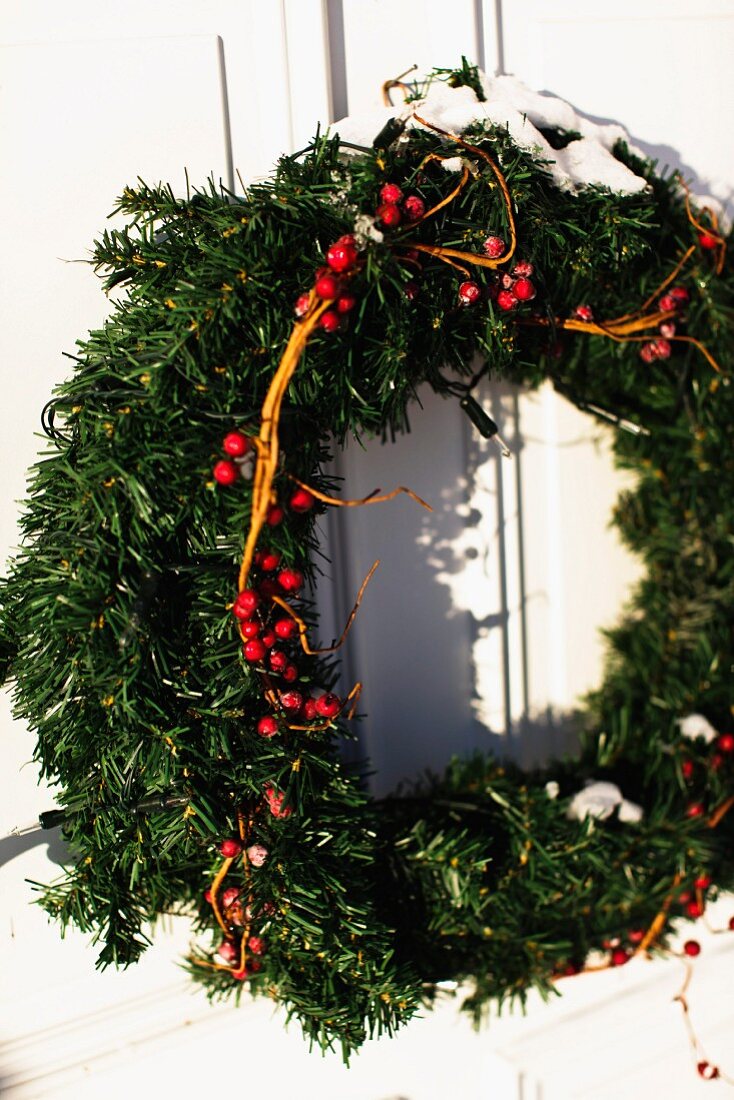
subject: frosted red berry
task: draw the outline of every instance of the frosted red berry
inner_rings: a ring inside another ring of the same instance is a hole
[[[718,238],[708,233],[699,233],[698,238],[700,246],[706,250],[713,250],[718,246],[719,242]]]
[[[303,587],[304,581],[303,575],[300,571],[292,569],[285,569],[280,571],[277,578],[279,584],[285,591],[294,592]]]
[[[727,733],[719,736],[716,743],[718,748],[721,752],[729,754],[734,753],[734,735]]]
[[[279,650],[272,649],[269,655],[269,660],[270,668],[275,672],[282,672],[287,666],[289,662],[286,654]]]
[[[276,620],[273,629],[278,638],[285,640],[292,638],[298,632],[298,625],[293,619],[287,618]]]
[[[260,605],[260,599],[257,593],[251,589],[244,589],[236,597],[232,608],[233,614],[239,619],[243,620],[251,618],[254,613]]]
[[[311,721],[317,716],[316,700],[312,698],[308,698],[304,703],[302,712],[304,720]]]
[[[652,363],[657,358],[655,351],[654,344],[651,342],[647,342],[642,345],[639,354],[641,359],[646,363]]]
[[[472,281],[465,281],[460,284],[458,291],[458,295],[459,303],[464,306],[469,306],[474,304],[480,300],[481,296],[481,289],[478,284]]]
[[[279,729],[277,720],[271,716],[264,716],[258,721],[257,728],[257,732],[261,737],[268,738],[275,736],[278,732]]]
[[[402,222],[402,215],[398,206],[390,203],[383,203],[377,208],[376,215],[379,221],[387,228],[395,228]]]
[[[315,497],[306,489],[300,487],[295,490],[290,499],[289,504],[290,508],[295,512],[302,514],[307,512],[313,508],[315,503]]]
[[[261,937],[254,935],[249,937],[247,945],[249,950],[256,956],[260,956],[264,954],[266,950],[266,941]]]
[[[671,339],[675,334],[676,330],[676,326],[674,322],[664,322],[659,325],[659,331],[662,337],[663,337],[667,340]]]
[[[355,296],[350,294],[342,294],[337,298],[336,306],[338,313],[343,314],[347,313],[353,310],[356,305],[357,300]]]
[[[294,711],[300,710],[303,705],[303,697],[300,692],[293,690],[280,693],[280,701],[281,705],[285,710]]]
[[[249,439],[242,433],[237,431],[233,431],[226,434],[223,441],[223,448],[226,453],[232,457],[241,457],[245,455],[250,447]]]
[[[506,252],[506,244],[503,238],[495,235],[490,235],[484,242],[483,248],[485,253],[489,258],[494,259],[500,258]]]
[[[225,962],[232,963],[238,958],[238,952],[234,943],[230,940],[223,940],[217,948],[217,953]]]
[[[497,295],[496,301],[499,308],[504,311],[509,311],[513,309],[518,305],[518,301],[514,294],[511,290],[503,289]]]
[[[670,342],[666,339],[661,337],[653,341],[652,342],[655,358],[662,359],[666,359],[670,357],[672,348]]]
[[[295,682],[298,678],[299,673],[297,667],[293,664],[288,664],[282,672],[282,676],[285,681],[289,683]]]
[[[325,718],[333,718],[340,712],[342,703],[338,697],[332,693],[326,693],[315,700],[315,705],[316,713]]]
[[[221,898],[221,903],[224,908],[228,908],[233,905],[239,900],[240,894],[239,889],[235,887],[229,887],[223,891]]]
[[[403,209],[406,219],[410,222],[414,222],[423,217],[426,210],[425,202],[419,195],[408,195],[403,204]]]
[[[256,867],[261,867],[265,862],[269,853],[267,848],[260,844],[254,844],[247,848],[247,856],[250,863]]]
[[[271,572],[278,568],[280,564],[282,556],[279,551],[266,550],[261,553],[258,564],[263,571],[267,572]]]
[[[699,955],[701,951],[701,946],[699,942],[695,940],[687,940],[683,946],[684,953],[690,957],[695,957]]]
[[[326,254],[326,261],[329,267],[334,271],[338,273],[346,272],[353,268],[357,261],[358,256],[356,248],[353,243],[345,239],[343,239],[330,247]]]
[[[533,283],[527,278],[518,278],[515,283],[513,289],[516,298],[521,301],[528,301],[533,299],[536,295],[536,291]]]
[[[255,638],[247,641],[243,647],[243,652],[247,661],[254,663],[260,662],[264,659],[266,652],[266,648],[263,642],[260,638]]]
[[[213,471],[213,477],[218,484],[225,486],[233,484],[238,478],[238,471],[236,465],[231,460],[221,460],[215,464]]]
[[[403,197],[403,193],[400,187],[393,183],[387,183],[380,189],[380,198],[383,203],[392,204],[396,204],[400,203]]]
[[[532,276],[534,272],[534,268],[533,264],[527,261],[521,261],[514,265],[512,271],[512,275],[517,278],[522,277],[528,277]]]
[[[297,299],[294,308],[295,317],[302,318],[307,313],[310,307],[310,295],[307,293],[302,293]]]
[[[338,330],[341,323],[339,315],[335,310],[326,310],[320,317],[318,322],[321,328],[328,333],[332,333]]]
[[[573,317],[584,322],[589,323],[593,321],[594,317],[592,308],[589,305],[583,304],[576,307],[573,313]]]

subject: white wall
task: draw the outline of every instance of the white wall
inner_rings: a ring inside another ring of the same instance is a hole
[[[723,196],[730,194],[734,160],[726,128],[734,97],[730,67],[734,37],[733,0],[618,0],[613,10],[572,0],[453,0],[207,0],[124,0],[112,6],[91,0],[23,0],[0,11],[0,136],[4,155],[0,186],[0,254],[3,258],[0,433],[4,504],[0,504],[0,552],[4,557],[15,540],[16,505],[37,446],[38,414],[54,382],[68,371],[62,352],[103,317],[106,305],[90,269],[79,263],[117,194],[129,179],[201,180],[211,172],[228,182],[234,165],[246,180],[267,172],[275,157],[308,141],[315,123],[379,102],[379,84],[413,64],[451,66],[463,53],[569,98],[580,110],[625,122],[635,137]],[[619,478],[610,468],[604,432],[547,391],[527,399],[499,387],[484,396],[515,452],[508,463],[474,439],[457,405],[428,398],[411,437],[390,448],[349,449],[339,463],[350,494],[407,483],[438,506],[426,519],[406,501],[336,519],[329,536],[342,586],[324,593],[325,611],[338,621],[374,557],[383,559],[347,648],[348,670],[366,681],[364,743],[378,769],[377,789],[474,746],[496,746],[524,757],[563,745],[563,716],[599,674],[598,626],[611,620],[635,568],[606,526]],[[178,977],[173,960],[186,949],[187,929],[180,924],[129,974],[94,973],[94,951],[80,935],[62,941],[34,907],[25,878],[46,880],[56,872],[45,845],[0,844],[0,935],[4,1045],[0,1049],[0,1092],[10,1097],[117,1097],[210,1089],[214,1063],[216,1089],[235,1087],[225,1050],[247,1050],[248,1079],[237,1077],[236,1087],[272,1091],[274,1066],[278,1086],[301,1097],[438,1100],[454,1089],[471,1098],[648,1096],[653,1089],[691,1100],[708,1087],[693,1077],[679,1019],[667,1009],[676,974],[640,963],[608,975],[574,980],[564,1000],[474,1037],[449,1005],[391,1042],[371,1046],[347,1075],[336,1060],[307,1056],[295,1031],[286,1037],[266,1006],[212,1009]],[[49,804],[49,793],[37,787],[31,740],[11,719],[4,700],[0,827],[27,821]],[[699,1025],[713,1056],[724,1056],[732,1019],[730,941],[719,936],[709,941],[694,987]],[[385,630],[386,609],[402,608]]]

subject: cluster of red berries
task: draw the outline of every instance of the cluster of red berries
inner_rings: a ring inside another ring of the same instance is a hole
[[[351,235],[344,235],[329,247],[325,255],[326,265],[319,268],[316,273],[313,289],[313,294],[317,300],[332,302],[334,307],[324,311],[321,315],[318,323],[323,330],[330,333],[335,332],[340,328],[347,315],[356,307],[357,299],[348,289],[348,278],[355,269],[358,259],[358,253],[355,238]],[[296,316],[300,319],[310,311],[313,296],[309,293],[303,293],[297,299],[294,309]]]
[[[389,182],[382,186],[379,194],[380,202],[376,209],[375,214],[376,219],[383,228],[390,229],[397,228],[404,220],[408,223],[416,223],[425,213],[426,209],[424,200],[418,195],[414,194],[404,195],[402,190],[397,184]]]
[[[670,340],[676,333],[676,323],[672,318],[662,322],[659,326],[660,337],[642,344],[639,355],[645,363],[650,363],[656,360],[666,359],[670,357],[672,349]],[[683,287],[677,286],[672,288],[660,298],[658,304],[661,311],[675,311],[680,314],[688,302],[690,297],[689,292]]]
[[[472,306],[485,297],[495,301],[499,309],[506,311],[512,311],[523,302],[531,301],[536,295],[536,289],[530,278],[534,271],[533,265],[527,261],[519,261],[513,268],[511,273],[506,273],[501,276],[497,285],[490,285],[484,289],[476,282],[468,280],[461,283],[458,290],[458,301],[460,306]],[[490,237],[488,241],[497,241],[501,238]]]
[[[222,485],[232,485],[240,475],[240,467],[251,448],[250,440],[242,432],[234,430],[226,434],[223,440],[223,450],[229,457],[216,463],[213,470],[213,476],[216,482]]]
[[[708,767],[714,771],[720,770],[728,760],[734,763],[734,734],[725,733],[718,736],[711,746],[713,750],[708,762]],[[692,758],[686,757],[680,762],[681,773],[686,782],[690,782],[693,778],[696,770],[696,764]],[[689,816],[698,816],[696,813]]]

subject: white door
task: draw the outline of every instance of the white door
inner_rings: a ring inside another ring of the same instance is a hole
[[[15,506],[36,449],[39,412],[52,386],[67,370],[61,353],[104,316],[105,302],[88,267],[63,261],[83,258],[121,187],[138,175],[184,187],[184,167],[192,180],[264,175],[278,154],[304,144],[316,123],[378,103],[381,82],[416,62],[424,69],[458,62],[462,54],[564,96],[585,112],[617,119],[671,163],[681,162],[707,186],[734,178],[732,148],[719,137],[733,97],[726,63],[734,45],[734,2],[707,3],[693,13],[687,0],[618,2],[610,16],[583,2],[388,0],[164,0],[107,6],[88,0],[29,0],[2,14],[0,122],[4,159],[0,229],[4,270],[0,431],[4,475],[0,543],[4,556],[15,542]],[[459,407],[427,396],[411,436],[390,447],[351,448],[337,461],[350,495],[406,483],[437,506],[427,520],[405,500],[335,519],[326,533],[341,583],[323,592],[325,614],[339,620],[374,556],[383,560],[351,636],[345,662],[366,683],[363,740],[377,770],[377,790],[475,747],[499,749],[524,759],[565,746],[567,713],[600,672],[596,627],[611,620],[636,569],[605,525],[620,478],[611,470],[603,432],[548,391],[527,398],[502,387],[484,395],[514,452],[509,463],[475,440]],[[471,1098],[648,1096],[653,1088],[687,1100],[698,1095],[678,1017],[667,1010],[675,975],[642,964],[573,983],[559,1005],[533,1007],[529,1019],[502,1021],[477,1038],[449,1003],[393,1040],[370,1045],[350,1069],[306,1052],[295,1027],[287,1036],[268,1005],[213,1009],[180,978],[173,962],[186,947],[187,930],[179,924],[131,972],[96,974],[93,949],[81,935],[62,940],[34,906],[25,879],[47,880],[55,875],[58,840],[0,842],[0,948],[2,955],[0,1095],[19,1098],[151,1095],[166,1087],[188,1095],[211,1088],[273,1089],[322,1100],[438,1100],[456,1090]],[[12,722],[4,699],[0,827],[25,822],[50,805],[50,794],[37,787],[30,738]],[[705,960],[700,967],[699,1028],[714,1054],[734,1013],[723,997],[725,967]],[[228,1072],[228,1050],[247,1050],[247,1077]],[[657,1025],[642,1044],[634,1021],[643,1016]],[[718,958],[733,950],[718,937]]]

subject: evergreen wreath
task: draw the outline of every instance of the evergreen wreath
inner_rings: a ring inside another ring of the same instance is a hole
[[[95,933],[101,966],[136,961],[160,913],[192,913],[199,938],[187,966],[215,997],[240,996],[244,984],[283,1003],[313,1044],[355,1051],[368,1036],[397,1028],[448,979],[472,986],[464,1005],[478,1019],[488,1005],[553,990],[560,975],[581,971],[602,951],[605,966],[665,948],[676,916],[699,917],[711,892],[734,885],[732,686],[734,599],[734,458],[731,451],[732,270],[714,209],[694,207],[680,177],[662,174],[624,143],[622,130],[579,121],[569,107],[506,78],[488,79],[466,63],[408,87],[371,146],[326,133],[239,197],[211,184],[180,199],[166,186],[127,187],[117,206],[130,220],[97,241],[93,261],[116,300],[109,320],[79,345],[73,376],[58,388],[45,413],[50,445],[35,467],[23,520],[24,542],[2,587],[3,651],[18,714],[35,730],[42,775],[58,785],[70,861],[62,880],[42,888],[41,903],[58,921]],[[529,772],[486,756],[453,761],[444,775],[377,804],[338,755],[360,692],[336,696],[335,645],[320,648],[311,587],[318,573],[314,520],[332,505],[375,506],[407,488],[350,502],[323,468],[347,437],[402,431],[419,384],[460,402],[485,437],[498,431],[471,391],[484,376],[535,386],[547,379],[581,409],[616,425],[615,459],[638,478],[616,505],[616,524],[648,569],[610,639],[604,681],[589,699],[580,754]]]

